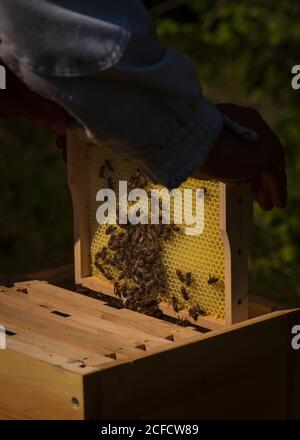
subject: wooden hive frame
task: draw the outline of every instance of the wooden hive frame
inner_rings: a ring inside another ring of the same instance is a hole
[[[225,325],[229,325],[247,319],[248,315],[248,252],[249,232],[252,219],[252,204],[248,193],[245,187],[230,187],[220,182],[220,229],[225,251],[225,320],[218,320],[211,317],[199,317],[196,323],[209,329],[221,328]],[[68,181],[72,196],[74,217],[75,279],[76,283],[95,291],[114,296],[113,286],[110,282],[101,280],[91,275],[90,236],[88,217],[89,172],[88,167],[88,159],[86,155],[86,145],[91,143],[86,137],[83,131],[77,128],[71,128],[68,134],[67,150],[68,158]],[[174,317],[178,316],[182,318],[191,319],[186,311],[179,312],[177,315],[169,305],[161,303],[160,308],[166,314]]]

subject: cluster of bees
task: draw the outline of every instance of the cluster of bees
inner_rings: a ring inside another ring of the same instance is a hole
[[[163,241],[171,240],[175,233],[179,232],[178,225],[120,224],[117,218],[117,225],[110,225],[106,227],[105,233],[109,236],[108,243],[95,256],[94,263],[99,272],[107,279],[114,282],[114,294],[121,299],[125,307],[157,316],[162,314],[158,306],[162,296],[167,293],[166,284],[166,273],[161,255]],[[138,169],[128,182],[128,191],[137,188],[146,189],[148,185],[148,180]],[[101,179],[105,179],[107,183],[111,183],[109,173],[114,171],[111,162],[106,159],[100,168],[98,174]]]
[[[193,276],[192,272],[183,273],[180,269],[176,269],[176,275],[181,283],[180,289],[180,293],[184,301],[189,301],[190,297],[190,293],[188,289],[192,284],[193,280]],[[196,305],[197,306],[190,307],[188,310],[189,315],[196,321],[200,314],[203,316],[207,314],[200,306]],[[172,304],[173,308],[176,313],[185,308],[183,302],[180,302],[177,297],[173,296],[172,299]]]
[[[161,256],[164,242],[172,240],[176,234],[180,233],[180,226],[173,224],[168,225],[160,223],[156,225],[148,224],[120,224],[117,218],[117,225],[110,225],[106,227],[105,233],[109,236],[107,245],[97,252],[94,259],[94,265],[105,278],[114,283],[114,293],[123,303],[127,308],[160,317],[159,303],[164,299],[168,298],[166,270]],[[172,295],[170,299],[173,309],[177,313],[189,306],[190,294],[190,289],[195,280],[192,272],[183,272],[177,268],[176,275],[180,282],[179,295]],[[128,185],[128,190],[139,188],[147,190],[149,181],[138,169],[136,173],[129,178]],[[105,179],[109,187],[113,188],[113,181],[110,175],[114,170],[111,162],[106,159],[99,170],[99,178]],[[207,314],[198,305],[188,307],[188,314],[195,320],[201,315]],[[213,284],[218,283],[218,278],[211,275],[206,283]]]
[[[130,191],[136,188],[145,189],[147,188],[149,181],[140,171],[141,170],[137,170],[136,174],[130,177],[128,184],[128,191]]]
[[[102,248],[95,256],[95,265],[107,280],[114,281],[114,294],[123,301],[125,307],[134,310],[146,312],[156,315],[160,314],[158,306],[162,296],[167,295],[166,282],[166,274],[163,262],[161,257],[162,243],[166,240],[170,240],[176,232],[174,228],[170,225],[143,225],[139,224],[134,226],[130,225],[108,226],[106,230],[106,234],[110,235],[107,246]]]

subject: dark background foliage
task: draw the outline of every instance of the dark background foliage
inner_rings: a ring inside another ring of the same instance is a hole
[[[163,41],[176,47],[194,60],[206,94],[212,102],[232,102],[256,107],[280,136],[286,148],[289,185],[289,204],[285,210],[275,210],[267,214],[255,207],[255,222],[252,236],[250,269],[251,279],[251,292],[294,304],[300,300],[299,272],[300,266],[300,192],[298,181],[300,166],[300,152],[298,144],[300,140],[300,109],[298,105],[300,93],[291,88],[291,69],[294,64],[300,64],[299,54],[300,28],[300,4],[298,0],[254,1],[226,0],[194,0],[179,9],[160,18],[158,22],[158,32]],[[66,170],[60,154],[54,146],[54,139],[43,131],[21,121],[2,121],[0,128],[0,207],[0,273],[10,275],[69,262],[72,258],[72,213],[70,196],[66,184]]]

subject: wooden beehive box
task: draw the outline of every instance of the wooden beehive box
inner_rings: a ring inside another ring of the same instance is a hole
[[[292,327],[300,322],[300,310],[278,310],[276,306],[252,299],[248,304],[247,279],[247,252],[251,207],[243,189],[231,189],[219,184],[208,184],[209,199],[206,206],[207,224],[211,225],[211,249],[218,248],[217,257],[207,254],[207,261],[219,262],[219,272],[215,273],[192,243],[189,258],[179,252],[181,239],[177,241],[181,264],[193,258],[199,278],[192,292],[194,298],[201,300],[201,294],[215,305],[214,300],[218,297],[223,316],[217,317],[210,313],[192,320],[186,309],[175,314],[166,300],[160,305],[168,321],[116,306],[110,299],[114,294],[112,283],[100,277],[94,266],[94,244],[105,237],[102,230],[95,226],[94,180],[97,161],[92,159],[96,149],[88,143],[78,129],[70,131],[68,149],[69,181],[74,203],[75,237],[75,268],[65,268],[32,275],[10,287],[0,287],[0,325],[5,326],[7,349],[0,351],[0,419],[269,419],[300,418],[300,390],[298,376],[300,365],[299,351],[291,350]],[[221,293],[204,285],[210,270],[218,277]],[[175,265],[168,265],[171,290],[175,288],[171,280],[179,261],[173,249]],[[75,291],[74,282],[92,290],[83,295]],[[188,327],[179,326],[183,317]]]
[[[300,311],[272,311],[271,306],[250,302],[251,315],[264,314],[220,330],[200,332],[192,328],[186,328],[125,309],[118,310],[105,302],[78,294],[42,281],[18,282],[13,288],[0,287],[0,323],[5,326],[7,335],[7,350],[0,350],[0,419],[186,419],[274,419],[299,418],[299,352],[290,350],[291,327],[300,320]],[[42,275],[34,278],[46,278]],[[49,272],[46,277],[51,280]]]
[[[163,243],[157,258],[161,257],[163,270],[166,274],[166,288],[167,294],[161,297],[159,307],[166,315],[189,320],[210,329],[216,329],[246,319],[248,315],[248,250],[249,232],[252,219],[252,204],[246,189],[242,186],[233,188],[217,182],[209,182],[190,179],[181,186],[180,190],[204,188],[204,232],[196,236],[186,235],[183,230],[168,242]],[[97,265],[97,256],[103,248],[107,249],[110,236],[106,234],[106,225],[99,225],[96,220],[96,213],[100,203],[96,201],[98,190],[112,186],[118,196],[118,181],[130,182],[134,177],[137,165],[119,156],[107,148],[91,144],[80,129],[74,129],[69,131],[68,142],[68,179],[73,201],[75,232],[75,275],[76,283],[95,291],[115,296],[114,283],[117,279],[119,272],[114,273],[114,279],[107,280]],[[178,269],[185,273],[191,271],[193,279],[188,291],[188,299],[183,299],[181,292],[182,285],[176,274]],[[107,175],[103,171],[107,161],[111,167]],[[156,187],[149,182],[147,188],[148,193]],[[138,258],[131,255],[130,259],[135,263]],[[197,314],[192,313],[197,307],[201,312]],[[141,292],[145,295],[144,286]]]

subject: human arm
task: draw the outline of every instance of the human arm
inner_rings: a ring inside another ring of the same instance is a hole
[[[264,154],[253,159],[252,145],[231,133],[225,126],[223,113],[209,103],[203,95],[194,66],[188,59],[171,48],[161,45],[155,33],[155,29],[147,12],[138,0],[106,2],[99,0],[96,7],[81,1],[40,1],[3,0],[0,5],[0,30],[9,44],[4,44],[0,50],[7,61],[29,87],[41,95],[49,96],[63,107],[79,121],[93,141],[109,146],[119,153],[131,158],[155,181],[172,188],[177,186],[196,170],[204,178],[223,178],[224,172],[228,181],[236,181],[237,172],[241,180],[257,179],[265,166],[262,162],[268,155]],[[244,161],[248,167],[247,172],[241,173]],[[273,144],[272,136],[268,133],[268,143]],[[260,143],[263,154],[268,150]],[[277,205],[285,204],[282,199]]]
[[[7,86],[5,90],[1,90],[0,103],[0,118],[24,118],[60,136],[64,136],[65,134],[71,118],[58,104],[53,101],[48,100],[40,96],[32,91],[15,75],[10,70],[6,68],[6,82]],[[0,59],[0,64],[3,65],[3,63]]]
[[[232,185],[244,182],[249,182],[250,189],[253,199],[256,200],[262,209],[269,210],[275,207],[283,208],[287,202],[287,181],[285,169],[285,160],[283,147],[279,139],[263,119],[257,111],[251,108],[239,106],[231,104],[219,104],[218,107],[222,112],[233,120],[254,130],[258,135],[257,140],[248,140],[235,135],[233,132],[225,128],[217,141],[215,146],[211,153],[202,167],[196,171],[195,176],[202,179],[216,179]]]

